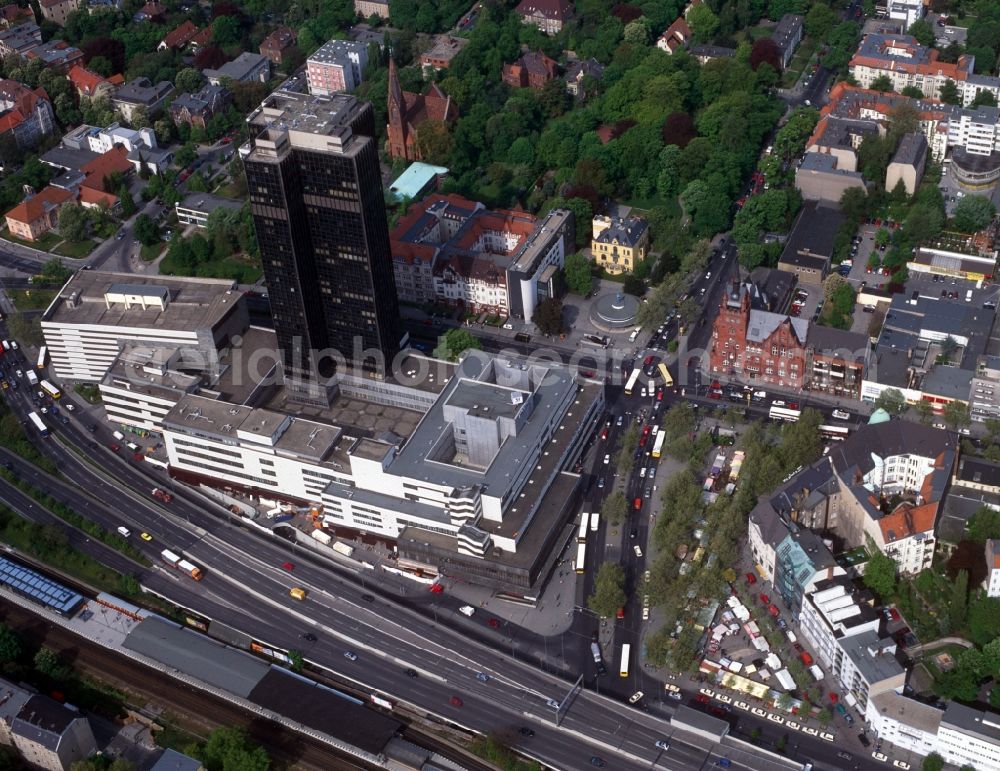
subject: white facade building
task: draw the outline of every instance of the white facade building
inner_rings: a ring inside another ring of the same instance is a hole
[[[972,709],[952,700],[948,705],[942,717],[935,748],[947,763],[959,766],[967,764],[979,769],[993,769],[1000,768],[1000,715]]]
[[[913,23],[918,20],[923,18],[924,12],[924,5],[923,0],[888,0],[887,11],[890,19],[901,21],[905,30],[909,30]]]
[[[233,281],[215,279],[142,277],[142,283],[125,283],[137,279],[132,275],[79,270],[66,284],[43,314],[41,327],[55,376],[62,380],[99,383],[114,362],[125,342],[138,342],[158,346],[175,346],[182,349],[191,369],[212,370],[218,359],[218,352],[230,335],[243,333],[247,326],[247,310]]]
[[[100,154],[110,151],[116,145],[122,145],[130,152],[138,148],[144,148],[154,149],[158,146],[154,131],[149,128],[135,130],[120,126],[118,123],[114,123],[103,129],[95,129],[87,133],[87,142],[90,150]]]
[[[942,711],[892,691],[887,691],[874,696],[869,700],[865,715],[865,720],[880,739],[892,743],[895,747],[925,756],[934,751],[937,746],[937,738],[942,716]]]
[[[987,575],[985,580],[986,592],[988,597],[1000,597],[1000,540],[996,539],[991,539],[986,542],[985,549],[985,553],[987,569]]]

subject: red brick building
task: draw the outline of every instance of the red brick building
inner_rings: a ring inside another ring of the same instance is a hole
[[[752,383],[766,383],[794,389],[801,388],[804,383],[808,324],[806,320],[751,308],[751,292],[747,285],[739,285],[724,296],[714,323],[710,351],[710,366],[713,377]]]
[[[449,124],[454,123],[458,116],[458,108],[451,99],[436,84],[432,84],[426,94],[416,94],[403,91],[399,82],[397,70],[394,61],[390,58],[387,106],[387,120],[388,152],[392,158],[402,158],[408,161],[422,160],[418,142],[420,125],[429,120]]]
[[[540,91],[547,83],[555,78],[558,66],[555,61],[541,52],[528,52],[513,62],[503,66],[502,79],[509,86],[515,88],[531,88]]]
[[[754,308],[757,289],[752,283],[736,285],[724,296],[714,323],[709,352],[709,365],[714,379],[760,386],[770,385],[789,390],[803,389],[859,399],[869,348],[866,335],[812,324],[804,319]]]

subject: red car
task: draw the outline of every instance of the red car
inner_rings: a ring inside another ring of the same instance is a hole
[[[658,389],[656,396],[658,402],[663,400],[664,393],[663,389]]]
[[[184,170],[179,176],[177,181],[184,183],[191,175],[190,171]]]
[[[499,627],[500,623],[498,619],[494,618],[489,618],[488,623],[489,627],[495,629]]]
[[[748,584],[751,585],[755,584],[757,579],[753,573],[747,573],[746,575],[746,579]]]
[[[893,607],[888,609],[889,615],[892,621],[900,621],[901,617],[897,609]]]
[[[643,427],[642,436],[643,437],[648,437],[651,432],[651,426],[647,425]]]
[[[145,460],[145,456],[140,452],[137,452],[133,454],[133,461],[137,462],[141,462]]]
[[[449,704],[456,707],[462,707],[464,703],[460,697],[454,695],[449,698]]]
[[[643,363],[643,365],[647,367],[653,363],[654,359],[653,355],[648,355],[644,358]]]
[[[636,497],[633,502],[634,510],[637,511],[641,510],[642,503],[642,499],[638,497]]]
[[[803,651],[800,655],[800,659],[801,659],[804,665],[808,667],[813,665],[814,661],[811,655],[807,652]]]
[[[768,608],[768,611],[771,616],[776,618],[780,615],[780,611],[775,605],[771,604]]]
[[[228,136],[224,136],[220,141],[221,144],[228,144],[232,142],[232,138]]]
[[[620,606],[616,612],[616,618],[619,619],[624,619],[625,615],[625,608]]]
[[[766,593],[761,593],[759,596],[760,601],[765,605],[770,604],[770,600],[769,595],[765,594]]]
[[[433,584],[430,588],[430,593],[441,594],[444,590],[442,584]]]
[[[112,443],[108,445],[110,449],[114,452],[118,452],[121,448],[119,447],[121,446],[116,443]]]
[[[290,572],[294,570],[295,566],[293,563],[287,561],[283,562],[281,567],[285,570]]]
[[[608,437],[608,429],[604,428],[601,432],[600,436],[601,440],[606,440]]]
[[[705,704],[709,703],[710,699],[707,695],[699,693],[695,697],[695,701],[699,703]]]

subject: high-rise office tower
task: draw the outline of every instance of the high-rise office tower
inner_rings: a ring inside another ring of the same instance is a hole
[[[284,372],[286,387],[292,399],[323,402],[339,355],[350,365],[372,370],[377,364],[363,350],[380,352],[387,367],[401,345],[401,331],[391,257],[372,106],[349,95],[322,97],[279,91],[269,96],[249,118],[250,140],[240,151],[246,170],[250,201]],[[335,356],[323,356],[332,349]]]

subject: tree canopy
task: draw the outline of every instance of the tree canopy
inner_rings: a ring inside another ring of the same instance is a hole
[[[435,357],[449,361],[457,361],[463,352],[470,349],[478,350],[482,348],[481,341],[467,330],[462,328],[455,328],[447,331],[440,337],[438,345],[433,352]]]
[[[603,562],[598,570],[595,580],[594,591],[588,600],[588,606],[601,617],[612,617],[620,607],[623,607],[627,599],[624,589],[625,578],[623,569],[619,564],[611,562]]]

